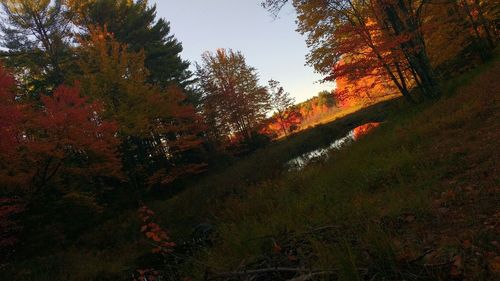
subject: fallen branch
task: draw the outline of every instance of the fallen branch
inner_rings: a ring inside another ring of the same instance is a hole
[[[210,277],[205,276],[205,280],[211,280],[238,276],[238,277],[251,275],[255,275],[269,273],[287,272],[292,273],[308,273],[289,280],[290,281],[305,281],[310,279],[315,276],[320,275],[337,274],[339,270],[335,269],[319,270],[314,270],[302,268],[273,267],[275,268],[265,268],[259,269],[238,271],[232,272],[227,272],[215,274]],[[364,268],[360,268],[359,271],[366,272],[368,270]]]

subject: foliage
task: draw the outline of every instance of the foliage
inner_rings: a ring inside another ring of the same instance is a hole
[[[353,104],[349,100],[364,99],[377,99],[381,95],[392,94],[396,91],[414,102],[418,100],[411,88],[418,88],[424,97],[432,98],[438,95],[436,67],[453,60],[471,44],[479,46],[479,54],[483,56],[496,45],[491,20],[484,15],[498,13],[485,1],[450,1],[434,5],[427,1],[395,1],[389,0],[355,1],[291,0],[298,13],[299,31],[308,36],[307,42],[311,50],[307,60],[318,71],[326,75],[327,80],[335,79],[339,86],[335,94],[345,104]],[[289,1],[285,0],[264,0],[262,5],[275,14]],[[462,64],[468,65],[472,64],[471,57],[462,58]],[[450,72],[440,67],[440,72]],[[488,48],[481,46],[485,41]]]
[[[201,141],[198,135],[202,128],[200,120],[193,107],[185,102],[186,97],[177,86],[172,85],[164,89],[152,85],[147,82],[148,71],[144,65],[144,52],[132,53],[122,44],[116,41],[106,29],[94,28],[90,33],[88,39],[81,42],[79,64],[84,73],[76,79],[82,81],[82,88],[85,95],[103,101],[107,109],[105,118],[117,121],[120,126],[119,130],[122,143],[123,163],[134,184],[138,185],[148,177],[152,183],[167,183],[184,174],[203,170],[204,166],[193,154],[194,159],[188,157],[200,147]]]
[[[74,87],[59,86],[51,96],[43,96],[41,100],[44,109],[35,111],[28,121],[27,140],[25,146],[28,153],[22,158],[27,166],[35,169],[32,180],[37,192],[46,187],[50,180],[57,177],[66,181],[71,181],[79,177],[89,180],[99,176],[110,177],[120,177],[120,171],[121,165],[117,153],[118,140],[115,135],[117,128],[116,124],[102,119],[104,108],[98,103],[88,103],[88,99],[81,97],[79,89]]]
[[[285,136],[287,135],[291,127],[300,123],[300,113],[293,108],[295,100],[291,97],[289,93],[284,91],[283,87],[281,87],[279,82],[275,80],[271,80],[267,83],[269,83],[270,98],[269,102],[272,110],[274,110],[274,114],[273,116],[274,122],[272,123],[277,123]]]

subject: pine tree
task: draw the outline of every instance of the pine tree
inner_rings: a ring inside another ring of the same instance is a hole
[[[156,7],[149,5],[147,0],[132,1],[128,0],[97,0],[93,1],[75,1],[73,7],[79,15],[77,24],[84,27],[87,31],[87,35],[94,26],[107,27],[108,32],[112,33],[117,41],[127,45],[129,51],[134,52],[144,51],[144,64],[149,73],[147,79],[148,83],[157,85],[163,88],[167,87],[174,83],[184,88],[192,83],[191,78],[192,75],[188,68],[190,64],[179,56],[183,49],[181,43],[170,34],[170,26],[169,22],[163,19],[156,19]]]
[[[50,93],[59,85],[65,81],[65,72],[72,67],[70,58],[71,58],[70,42],[71,36],[71,25],[64,1],[60,0],[53,1],[47,0],[34,1],[28,0],[7,0],[2,2],[4,13],[0,27],[3,38],[0,45],[6,50],[0,53],[7,67],[14,69],[16,78],[23,87],[23,91],[31,97]]]

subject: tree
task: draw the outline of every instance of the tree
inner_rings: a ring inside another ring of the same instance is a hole
[[[98,177],[119,178],[121,165],[117,154],[118,140],[115,135],[117,128],[116,124],[102,119],[104,108],[99,102],[88,102],[87,98],[81,97],[79,89],[75,87],[59,86],[51,96],[41,96],[42,110],[36,110],[28,116],[27,134],[25,146],[27,153],[23,156],[24,162],[35,168],[32,174],[32,184],[35,192],[39,192],[48,187],[48,182],[56,178],[61,181],[74,181],[78,178],[91,182]]]
[[[155,183],[168,182],[181,175],[192,172],[199,172],[204,166],[195,155],[201,144],[201,140],[198,136],[203,128],[199,117],[192,106],[186,103],[186,97],[178,86],[172,85],[164,89],[148,83],[147,78],[149,73],[144,64],[144,52],[135,53],[130,51],[127,46],[116,41],[111,33],[104,29],[96,28],[91,30],[88,36],[81,41],[81,45],[78,51],[79,58],[79,65],[84,73],[74,79],[81,81],[83,93],[91,98],[103,101],[106,109],[105,119],[116,120],[119,126],[119,136],[122,142],[121,147],[124,167],[133,183],[137,186],[143,185],[148,179],[152,179]]]
[[[21,102],[16,96],[13,86],[14,80],[0,68],[0,131],[2,135],[0,142],[0,182],[4,192],[41,194],[49,187],[49,183],[69,181],[74,182],[79,178],[86,182],[91,182],[98,177],[120,177],[120,165],[117,155],[118,140],[115,136],[116,126],[111,122],[102,120],[103,108],[98,102],[89,103],[87,99],[80,96],[78,88],[72,88],[63,86],[59,87],[50,95],[42,96],[40,102]]]
[[[297,116],[297,112],[291,109],[295,102],[294,98],[290,97],[289,93],[284,91],[283,87],[281,87],[279,82],[275,80],[271,80],[267,83],[269,84],[270,104],[272,110],[274,110],[274,119],[279,125],[284,135],[287,136],[289,127],[293,124],[292,119],[295,120]]]
[[[202,60],[201,65],[197,65],[197,71],[196,72],[200,87],[203,93],[202,100],[203,105],[202,110],[205,121],[209,129],[208,136],[214,143],[223,143],[231,136],[240,136],[247,141],[251,140],[258,125],[265,119],[267,110],[269,109],[269,96],[265,87],[258,85],[258,76],[255,68],[251,67],[246,64],[244,56],[239,52],[235,52],[232,50],[218,49],[215,53],[207,52],[202,55]]]
[[[192,83],[191,78],[192,74],[188,69],[190,63],[181,59],[182,45],[170,33],[170,27],[169,22],[162,19],[156,20],[156,7],[148,5],[148,0],[131,1],[127,0],[97,0],[93,1],[74,1],[72,6],[78,15],[77,24],[84,27],[88,36],[95,27],[106,27],[116,40],[127,45],[130,52],[144,51],[144,64],[148,72],[147,82],[165,88],[174,83],[184,88]]]
[[[65,70],[71,67],[70,54],[71,23],[67,16],[67,10],[63,0],[52,1],[48,0],[33,1],[29,0],[6,0],[2,2],[4,13],[0,27],[3,38],[0,45],[7,50],[1,52],[1,56],[5,58],[5,64],[14,70],[16,78],[21,84],[24,92],[31,96],[50,93],[65,80]]]

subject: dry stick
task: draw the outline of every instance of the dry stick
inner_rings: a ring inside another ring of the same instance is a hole
[[[248,270],[233,272],[227,272],[215,274],[211,278],[207,279],[210,280],[228,277],[239,276],[252,275],[265,273],[278,272],[286,272],[303,273],[307,273],[312,271],[308,269],[298,268],[274,267],[272,268],[265,268],[252,270]]]

